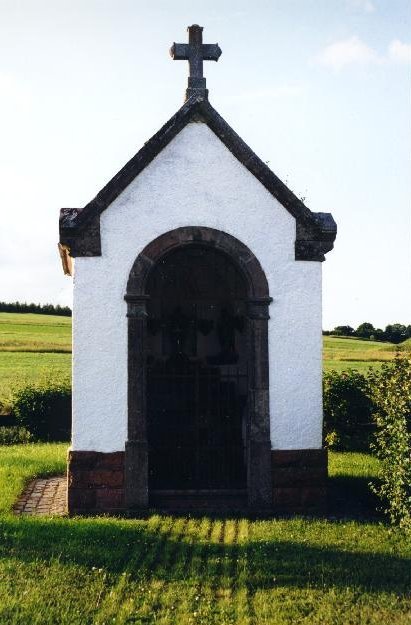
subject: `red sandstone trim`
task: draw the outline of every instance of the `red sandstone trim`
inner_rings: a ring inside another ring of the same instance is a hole
[[[327,466],[328,458],[327,449],[314,450],[271,450],[273,514],[308,514],[325,512],[327,495]],[[124,492],[124,452],[105,453],[86,451],[68,451],[68,510],[71,515],[106,513],[116,514],[126,511]]]
[[[68,512],[72,515],[78,514],[117,513],[125,511],[124,496],[124,452],[107,453],[87,451],[68,451]]]
[[[272,450],[272,477],[274,512],[282,514],[302,514],[325,513],[327,505],[328,453],[326,449],[307,449],[303,450]]]

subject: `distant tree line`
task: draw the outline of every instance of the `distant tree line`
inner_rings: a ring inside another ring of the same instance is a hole
[[[378,328],[374,328],[373,324],[368,322],[364,322],[355,329],[348,325],[338,326],[330,331],[323,331],[323,335],[332,335],[350,337],[355,337],[372,340],[389,342],[398,344],[411,337],[411,325],[405,325],[398,323],[387,325],[385,330]]]
[[[0,302],[0,312],[27,313],[33,313],[63,316],[72,316],[72,311],[68,306],[64,306],[48,304],[40,304],[21,302],[11,302],[13,303]]]

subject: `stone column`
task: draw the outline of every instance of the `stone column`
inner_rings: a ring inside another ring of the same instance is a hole
[[[268,323],[269,315],[268,308],[272,298],[262,297],[248,299],[248,316],[251,327],[250,336],[250,357],[251,371],[249,391],[248,465],[247,471],[248,495],[248,505],[252,508],[269,508],[272,504],[271,451],[270,428],[269,395]]]
[[[128,319],[128,439],[125,446],[125,501],[127,509],[144,509],[148,507],[148,456],[146,406],[146,345],[147,301],[150,296],[127,294],[125,297],[128,307],[127,315]]]

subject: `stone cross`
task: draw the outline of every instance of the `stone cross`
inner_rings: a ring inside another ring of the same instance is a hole
[[[203,76],[203,60],[210,60],[217,61],[222,53],[218,44],[202,44],[202,34],[203,28],[196,24],[188,27],[189,37],[189,44],[174,43],[170,50],[170,54],[173,60],[189,60],[189,70],[188,87],[186,91],[186,100],[195,95],[203,96],[204,98],[208,98],[208,91],[206,88],[206,80]]]

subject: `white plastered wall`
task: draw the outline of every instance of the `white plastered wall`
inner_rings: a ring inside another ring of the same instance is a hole
[[[101,215],[102,257],[78,257],[75,262],[73,328],[73,450],[122,451],[127,435],[127,322],[124,296],[129,273],[135,259],[148,243],[165,232],[183,226],[205,226],[221,230],[235,237],[250,248],[261,264],[267,278],[271,297],[269,331],[271,441],[273,449],[321,448],[322,410],[321,262],[294,260],[295,220],[286,210],[230,152],[205,123],[189,123]]]

